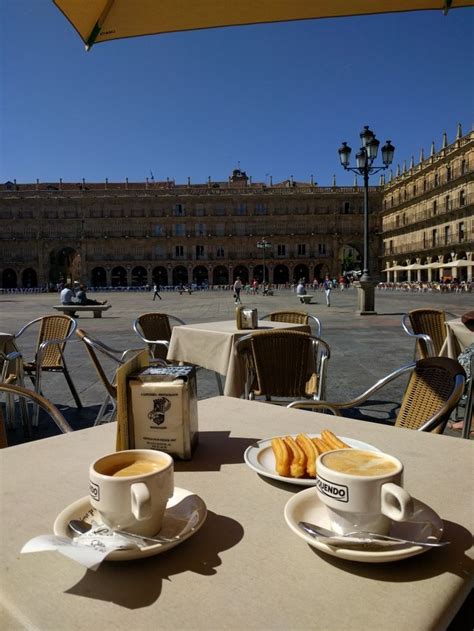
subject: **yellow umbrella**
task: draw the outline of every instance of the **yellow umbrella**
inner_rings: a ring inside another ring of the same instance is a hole
[[[236,25],[369,14],[437,9],[446,12],[452,8],[474,5],[474,0],[268,0],[53,0],[77,31],[88,49],[94,44],[115,39],[154,34]]]

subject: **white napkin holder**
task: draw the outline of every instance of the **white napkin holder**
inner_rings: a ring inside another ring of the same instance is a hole
[[[131,441],[136,449],[154,449],[162,451],[180,459],[190,459],[198,440],[197,390],[196,385],[196,371],[194,366],[176,366],[158,367],[150,366],[128,376],[129,429]]]

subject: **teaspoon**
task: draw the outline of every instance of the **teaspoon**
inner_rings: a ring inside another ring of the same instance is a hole
[[[102,526],[112,533],[122,534],[126,536],[156,543],[167,543],[175,540],[179,537],[169,538],[158,535],[151,537],[144,536],[122,530],[110,528],[106,526]],[[68,524],[69,528],[74,532],[78,534],[84,534],[94,528],[91,524],[83,520],[70,520]]]

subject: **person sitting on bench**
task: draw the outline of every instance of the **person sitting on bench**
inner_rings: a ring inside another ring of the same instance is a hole
[[[70,283],[66,283],[60,293],[60,299],[62,305],[72,305],[77,304],[77,299],[76,299]],[[73,317],[77,317],[75,313],[69,314]]]
[[[104,305],[108,302],[106,300],[102,302],[95,300],[87,298],[85,285],[81,284],[80,283],[78,292],[76,291],[74,303],[72,304],[85,305]]]
[[[302,303],[304,302],[302,296],[306,296],[306,292],[307,293],[305,288],[304,279],[300,279],[298,282],[297,288],[296,289],[296,293]]]

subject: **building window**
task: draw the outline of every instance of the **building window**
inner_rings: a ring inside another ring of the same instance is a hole
[[[206,224],[202,223],[196,223],[195,226],[195,235],[198,236],[204,236],[206,233]]]
[[[351,212],[350,203],[349,201],[344,201],[343,204],[343,214],[348,214]]]
[[[458,227],[458,241],[460,242],[464,241],[465,235],[465,230],[464,232],[465,226],[464,222],[459,222]]]
[[[220,204],[219,204],[215,206],[214,213],[217,216],[225,216],[226,214],[226,209],[224,205]]]
[[[297,247],[297,254],[301,256],[306,255],[306,244],[298,244]]]
[[[451,181],[451,167],[449,166],[447,166],[446,171],[446,181],[449,182]]]
[[[389,246],[388,251],[389,249],[389,254],[393,254],[393,240],[390,240],[389,242]]]
[[[415,183],[413,186],[413,197],[415,197],[417,193],[417,187]]]
[[[247,213],[247,205],[244,203],[239,203],[236,207],[236,214],[239,215],[246,215]]]
[[[464,189],[461,189],[459,195],[459,204],[460,206],[464,206],[465,204],[465,193]]]
[[[244,236],[246,233],[246,224],[242,223],[237,223],[235,226],[235,230],[236,234],[240,236]]]
[[[425,178],[423,181],[423,192],[426,192],[427,188],[427,183]]]
[[[439,184],[439,177],[438,173],[435,173],[434,178],[434,186],[438,186]]]
[[[277,255],[280,256],[286,256],[286,245],[282,244],[281,245],[277,245]]]
[[[437,214],[437,200],[434,200],[433,203],[433,216]]]
[[[321,244],[322,243],[318,244],[318,250],[319,254],[326,254],[326,245],[325,243]]]
[[[449,225],[444,227],[444,244],[447,245],[450,243],[450,227]]]
[[[464,175],[466,172],[467,168],[467,164],[465,159],[464,158],[461,162],[461,175]]]
[[[437,229],[433,229],[432,232],[432,247],[438,246],[437,245]]]
[[[175,248],[175,256],[178,257],[184,257],[184,246],[180,245],[176,245]]]
[[[225,232],[225,224],[223,223],[216,223],[215,226],[215,234],[218,236],[224,236]]]
[[[427,248],[426,235],[425,231],[424,233],[423,231],[423,247],[424,249]]]
[[[219,258],[224,258],[225,256],[224,248],[222,247],[218,247],[216,253],[216,257]]]
[[[197,260],[199,258],[205,257],[204,256],[204,246],[202,245],[196,245],[195,250]]]
[[[407,198],[407,192],[406,187],[403,191],[403,199],[406,200]]]
[[[255,214],[258,215],[266,215],[267,213],[267,207],[265,204],[261,203],[257,203],[255,206]]]
[[[196,204],[195,211],[195,215],[198,216],[203,216],[207,213],[205,213],[205,208],[203,204]]]
[[[184,216],[185,214],[185,210],[184,205],[180,204],[175,204],[172,212],[174,216]]]
[[[173,232],[174,236],[184,236],[185,234],[185,225],[183,224],[174,224],[173,227]]]
[[[445,211],[448,211],[450,208],[450,197],[448,194],[445,198]]]
[[[407,218],[406,213],[403,213],[402,217],[402,221],[403,225],[406,225],[407,223]]]
[[[155,224],[153,227],[153,235],[156,236],[164,236],[164,228],[162,224]]]
[[[395,219],[395,224],[397,229],[400,225],[400,217],[398,214]]]

